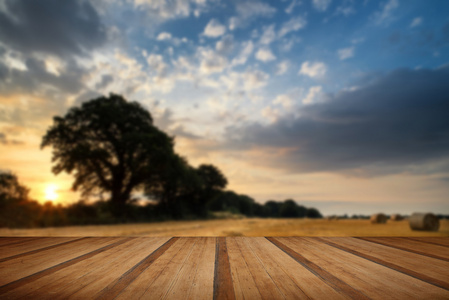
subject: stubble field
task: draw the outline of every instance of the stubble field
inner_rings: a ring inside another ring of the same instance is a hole
[[[243,218],[245,219],[237,219],[194,221],[175,221],[154,223],[87,226],[74,226],[54,228],[22,229],[12,229],[0,228],[0,236],[177,236],[181,237],[190,236],[444,236],[449,237],[449,220],[440,220],[440,228],[438,232],[413,231],[409,228],[408,221],[389,221],[385,224],[372,224],[367,220],[349,220],[275,219]]]

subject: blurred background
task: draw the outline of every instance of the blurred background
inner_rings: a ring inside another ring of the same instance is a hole
[[[0,6],[0,235],[45,234],[141,235],[448,235],[449,195],[449,34],[448,1],[436,0],[431,2],[395,0],[375,1],[328,0],[240,1],[201,0],[172,1],[132,0],[37,0],[3,0]],[[411,231],[409,219],[415,212],[434,214],[420,216],[421,230]],[[436,218],[440,222],[438,231],[423,231],[428,223],[431,230]],[[61,227],[50,229],[17,229],[16,228]],[[78,229],[66,226],[99,225]],[[394,214],[406,219],[395,220]]]

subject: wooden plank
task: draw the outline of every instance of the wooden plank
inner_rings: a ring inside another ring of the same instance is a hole
[[[145,270],[118,295],[116,299],[130,299],[145,298],[160,299],[164,298],[170,287],[176,279],[183,265],[192,252],[195,242],[195,238],[180,238],[151,265]]]
[[[20,245],[12,246],[7,249],[2,249],[0,252],[0,263],[9,260],[22,257],[43,251],[49,250],[58,247],[69,244],[85,238],[52,238],[50,239],[36,240],[31,243],[26,243],[25,245],[21,244]]]
[[[170,238],[135,238],[82,261],[78,263],[41,278],[32,283],[23,285],[3,295],[6,298],[10,297],[32,299],[42,299],[51,298],[64,299],[75,298],[84,299],[93,298],[103,289],[136,265],[144,258],[155,250]]]
[[[150,266],[174,244],[179,238],[171,238],[149,255],[142,260],[136,265],[125,273],[119,278],[118,278],[111,283],[102,290],[99,293],[95,298],[100,299],[110,299],[114,298],[122,292],[126,288],[143,272]]]
[[[418,241],[425,243],[438,245],[442,246],[449,247],[449,237],[408,237],[408,239],[410,239]]]
[[[320,238],[327,244],[356,255],[388,267],[395,270],[448,290],[449,290],[449,263],[417,254],[393,248],[379,244],[374,244],[363,240],[352,238]]]
[[[195,242],[191,253],[188,259],[186,259],[178,274],[172,283],[164,297],[164,299],[212,299],[214,294],[214,274],[215,252],[215,238],[194,238]]]
[[[215,260],[214,285],[214,292],[213,299],[235,299],[234,287],[233,286],[229,260],[226,241],[226,237],[218,237],[216,241]]]
[[[6,288],[6,285],[16,282],[15,284],[19,284],[22,279],[26,281],[33,279],[33,281],[43,274],[47,274],[49,272],[53,273],[56,269],[52,268],[59,265],[65,267],[64,263],[76,258],[80,258],[84,255],[103,247],[110,245],[124,238],[88,238],[66,245],[60,247],[37,253],[24,257],[13,259],[0,263],[0,292],[11,287]],[[27,277],[32,276],[31,279]]]
[[[449,247],[449,237],[406,237],[409,239],[417,241],[424,243],[438,245],[446,247]]]
[[[340,294],[325,282],[304,267],[283,251],[266,239],[262,237],[256,238],[246,238],[246,241],[269,275],[273,280],[285,298],[290,299],[304,299],[308,298],[329,299],[349,299],[345,295]]]
[[[370,298],[406,299],[417,298],[425,299],[448,298],[449,294],[448,291],[376,263],[331,246],[319,241],[315,238],[279,238],[280,241],[322,269],[330,273],[354,288]]]
[[[0,259],[3,259],[12,256],[20,254],[26,252],[31,251],[53,245],[72,240],[78,239],[80,238],[64,238],[44,237],[46,238],[25,239],[27,240],[21,239],[6,245],[0,246]]]
[[[340,293],[345,295],[352,299],[369,299],[364,293],[343,281],[311,260],[295,251],[295,244],[291,244],[292,242],[295,243],[295,241],[276,238],[266,238],[271,242],[278,247],[283,251],[294,259],[299,263],[321,279],[333,288]]]
[[[0,252],[3,246],[8,246],[13,245],[19,243],[40,239],[42,237],[0,237]]]
[[[235,237],[235,241],[240,251],[241,257],[245,262],[257,288],[259,293],[263,299],[274,299],[285,298],[281,291],[276,284],[273,279],[268,273],[258,258],[246,242],[248,238],[242,237]]]
[[[404,238],[377,238],[363,237],[359,237],[359,239],[375,243],[380,244],[410,252],[415,253],[442,260],[449,262],[449,252],[447,247],[436,245],[431,245],[416,241]]]
[[[229,259],[231,270],[232,279],[234,284],[234,288],[235,294],[236,299],[261,299],[261,295],[259,290],[246,262],[243,258],[240,248],[236,240],[236,237],[228,237],[226,239]]]

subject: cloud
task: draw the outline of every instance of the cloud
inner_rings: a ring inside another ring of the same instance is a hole
[[[274,24],[272,24],[272,25],[264,27],[262,35],[259,41],[260,44],[268,45],[272,43],[276,38],[276,34],[274,28]]]
[[[397,70],[379,78],[370,84],[356,90],[344,91],[329,96],[328,101],[302,107],[298,118],[286,117],[277,118],[275,123],[263,125],[257,123],[231,127],[226,132],[226,143],[219,148],[243,152],[258,148],[258,153],[278,153],[256,158],[254,163],[263,163],[270,167],[287,170],[294,173],[313,172],[332,172],[362,176],[372,176],[405,172],[420,173],[449,172],[449,102],[447,98],[449,91],[449,68],[435,70]]]
[[[278,95],[273,101],[273,104],[276,105],[281,105],[283,108],[287,109],[291,109],[292,108],[294,104],[293,100],[290,96],[285,94],[280,94],[282,95]]]
[[[347,48],[339,49],[337,52],[338,55],[340,60],[344,60],[350,58],[354,56],[354,47],[349,47]]]
[[[216,52],[210,49],[200,49],[199,51],[200,61],[201,59],[200,66],[200,71],[204,74],[209,74],[222,72],[226,67],[227,65],[227,60]]]
[[[276,122],[280,116],[280,111],[277,109],[270,106],[266,106],[261,112],[262,116],[269,120],[272,123]]]
[[[393,20],[393,16],[392,15],[394,10],[396,10],[399,6],[399,1],[397,0],[388,0],[388,1],[384,3],[381,7],[380,11],[376,12],[374,15],[374,19],[376,24],[379,25],[389,25],[389,23]]]
[[[338,16],[339,15],[343,15],[346,17],[350,16],[351,15],[357,13],[352,5],[354,3],[350,3],[352,4],[346,5],[344,4],[336,8],[336,9],[334,14]]]
[[[415,18],[414,18],[409,26],[411,28],[417,27],[418,26],[422,24],[422,19],[421,17],[417,17]]]
[[[302,3],[297,0],[293,0],[285,10],[285,11],[287,14],[291,14],[296,6],[302,5],[300,4]]]
[[[107,39],[107,33],[104,25],[97,12],[91,4],[86,1],[68,0],[61,1],[57,0],[42,0],[38,1],[16,0],[7,0],[3,2],[5,9],[0,10],[0,40],[9,47],[24,53],[37,52],[55,55],[62,57],[69,55],[86,55],[92,50],[99,47],[105,43]]]
[[[277,75],[281,75],[287,72],[287,71],[289,67],[289,61],[285,60],[284,60],[277,65],[275,74]]]
[[[23,144],[23,142],[18,140],[12,139],[8,139],[5,133],[0,132],[0,144],[5,145],[18,145]]]
[[[327,66],[322,62],[313,62],[307,61],[302,64],[298,74],[300,75],[304,75],[308,76],[312,78],[323,78],[327,71]]]
[[[237,1],[236,8],[237,16],[232,17],[229,22],[229,29],[234,30],[237,28],[246,26],[247,24],[251,22],[255,19],[259,17],[270,17],[274,15],[277,9],[268,4],[258,1]]]
[[[253,71],[246,71],[243,75],[244,85],[247,90],[250,90],[262,87],[262,86],[266,85],[267,82],[269,78],[269,75],[259,70],[255,70]]]
[[[151,54],[146,57],[146,59],[148,64],[151,70],[156,72],[159,77],[165,77],[167,76],[168,68],[162,56],[158,54]]]
[[[240,53],[232,60],[232,65],[238,65],[245,64],[249,57],[252,53],[254,49],[254,45],[252,41],[248,41],[243,43],[242,44],[242,49]]]
[[[157,40],[161,41],[164,40],[170,40],[172,37],[171,33],[166,32],[162,32],[157,36]]]
[[[226,27],[220,23],[220,22],[215,19],[211,19],[205,28],[203,34],[206,36],[214,38],[218,37],[222,35],[226,32]]]
[[[268,62],[276,59],[276,56],[274,56],[270,49],[266,48],[262,48],[257,51],[255,56],[256,58],[257,59],[264,62]]]
[[[113,76],[109,74],[104,74],[106,75],[102,75],[101,79],[102,80],[95,85],[96,89],[100,89],[101,90],[105,88],[114,81],[114,77]]]
[[[319,11],[326,11],[329,6],[331,2],[331,0],[313,0],[312,2],[315,9]]]
[[[282,37],[290,32],[295,31],[297,31],[305,27],[307,23],[305,19],[304,18],[299,16],[288,21],[283,24],[279,32],[279,36]]]
[[[82,76],[85,72],[85,70],[79,67],[79,65],[73,61],[66,61],[67,66],[60,75],[55,74],[47,69],[46,60],[32,57],[22,57],[19,53],[15,53],[19,58],[24,59],[24,69],[18,69],[11,65],[7,65],[0,60],[0,78],[4,72],[3,76],[9,80],[0,80],[0,93],[4,95],[19,94],[45,94],[45,91],[49,89],[54,89],[63,93],[76,93],[84,87],[82,80]]]
[[[216,43],[216,50],[219,54],[224,55],[230,54],[232,51],[234,47],[234,40],[232,35],[225,35],[221,40]]]
[[[140,10],[144,9],[152,22],[161,22],[172,19],[183,18],[189,17],[192,13],[195,17],[199,17],[203,12],[208,10],[209,3],[207,3],[211,1],[203,0],[174,0],[170,1],[152,0],[134,0],[134,6]]]
[[[303,98],[302,103],[306,105],[315,104],[323,101],[326,99],[324,94],[323,91],[322,86],[312,86],[311,88],[310,86],[308,93],[304,99]]]

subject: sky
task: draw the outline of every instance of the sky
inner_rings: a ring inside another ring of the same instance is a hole
[[[0,0],[0,170],[16,173],[21,182],[31,188],[31,197],[43,202],[48,197],[59,203],[70,203],[79,199],[79,195],[71,190],[72,177],[68,174],[52,175],[51,149],[40,150],[41,140],[55,115],[63,116],[69,108],[100,96],[115,93],[140,103],[150,111],[158,127],[175,137],[176,151],[194,165],[211,162],[223,171],[229,182],[228,188],[252,197],[257,201],[295,199],[299,204],[316,207],[324,214],[411,213],[417,211],[449,214],[449,1],[380,0],[278,0],[274,1],[190,0],[35,0]]]

